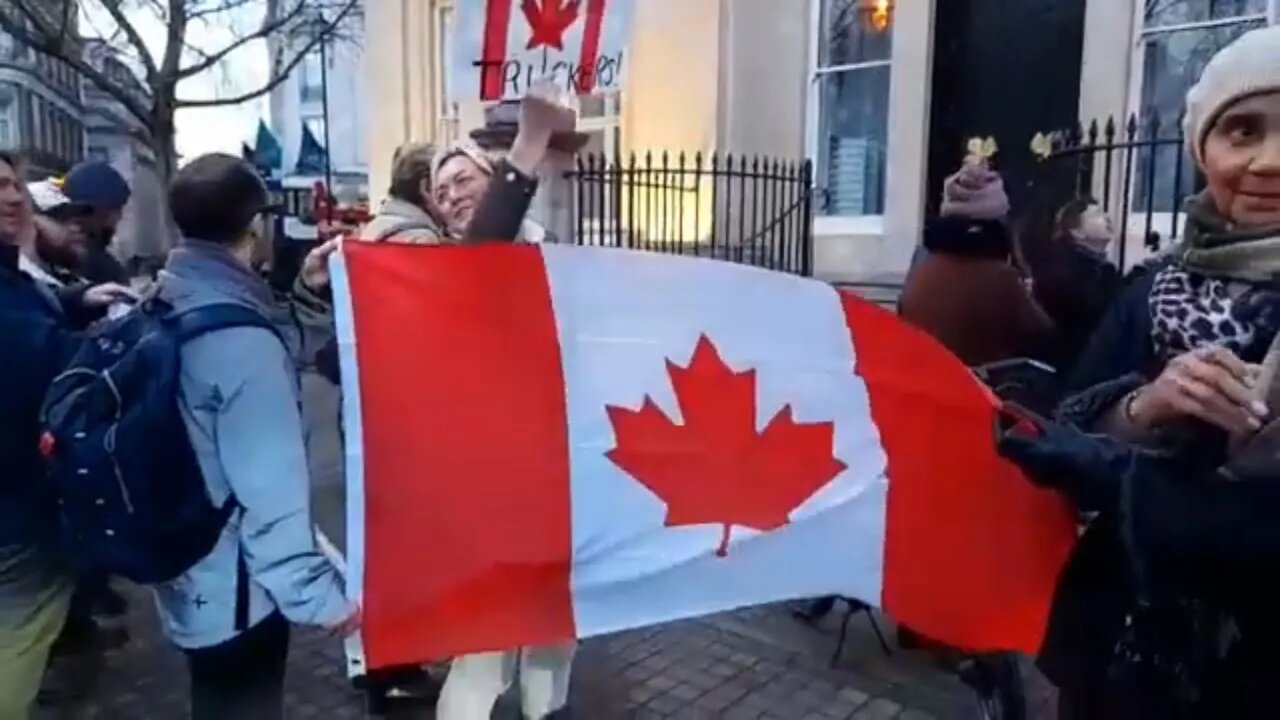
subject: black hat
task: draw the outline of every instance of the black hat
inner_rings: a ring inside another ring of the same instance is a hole
[[[169,195],[170,209],[175,222],[184,237],[218,243],[233,242],[241,236],[259,214],[275,209],[265,184],[255,169],[241,158],[226,154],[207,154],[197,158],[180,169],[170,184]]]

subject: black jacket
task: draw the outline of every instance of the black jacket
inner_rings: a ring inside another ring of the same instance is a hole
[[[1104,257],[1068,241],[1055,242],[1055,250],[1039,260],[1032,272],[1034,297],[1054,322],[1059,343],[1055,364],[1064,374],[1069,371],[1083,352],[1097,326],[1123,286],[1123,280],[1117,268]]]
[[[59,296],[38,287],[34,281],[18,270],[16,247],[0,243],[0,333],[7,358],[0,376],[0,545],[32,543],[50,537],[56,528],[56,513],[39,450],[39,414],[46,389],[58,371],[65,366],[78,347],[79,337],[74,328],[76,320],[93,316],[82,307],[83,287],[70,290]]]
[[[100,239],[89,238],[86,243],[87,249],[86,254],[81,264],[81,274],[94,284],[111,283],[127,285],[129,281],[129,274],[124,266],[109,250],[110,240],[104,242]]]

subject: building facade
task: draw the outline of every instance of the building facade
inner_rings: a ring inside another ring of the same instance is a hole
[[[365,13],[358,7],[349,14],[333,37],[310,51],[284,81],[273,90],[270,97],[270,129],[280,143],[283,151],[283,183],[285,187],[310,187],[325,175],[304,150],[304,134],[308,133],[328,152],[334,181],[334,193],[345,203],[368,197],[368,145],[361,140],[367,136],[366,120],[370,112],[364,68]],[[287,47],[274,47],[275,55],[290,58],[306,48],[313,35],[305,28],[294,34],[282,34],[272,39],[272,43],[289,43]],[[328,104],[327,119],[325,111],[326,89]],[[302,231],[294,228],[291,235]]]
[[[36,52],[0,31],[0,147],[13,148],[22,152],[28,161],[28,173],[35,179],[64,173],[84,155],[85,143],[84,106],[79,77],[68,65]]]
[[[1114,116],[1123,125],[1130,113],[1153,118],[1170,133],[1176,129],[1183,95],[1211,54],[1249,27],[1278,22],[1280,0],[644,0],[638,3],[622,93],[584,101],[583,124],[599,150],[746,153],[786,158],[807,157],[815,162],[814,273],[843,282],[891,281],[903,275],[945,178],[961,164],[968,137],[995,137],[1001,150],[996,159],[1016,201],[1027,196],[1040,166],[1029,147],[1034,136]],[[479,104],[453,104],[447,84],[453,0],[387,0],[368,8],[369,36],[378,38],[365,57],[370,111],[367,142],[375,189],[384,183],[393,149],[406,140],[448,141],[481,123]],[[1153,158],[1154,182],[1193,184],[1194,172],[1175,182],[1167,170],[1181,151],[1171,144]],[[1116,204],[1139,214],[1128,198]]]

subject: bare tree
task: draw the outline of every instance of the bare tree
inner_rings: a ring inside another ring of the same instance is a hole
[[[69,65],[84,79],[117,101],[141,125],[143,138],[154,148],[162,179],[172,176],[175,160],[175,115],[179,109],[236,105],[270,93],[326,38],[340,33],[361,0],[0,0],[0,28],[18,43]],[[179,97],[178,84],[217,67],[237,53],[257,48],[256,44],[287,35],[292,42],[272,42],[270,71],[257,87],[231,95],[201,98]],[[139,93],[133,78],[124,79],[85,58],[77,21],[82,4],[85,10],[108,17],[112,28],[102,39],[128,64],[136,68],[146,93]],[[235,29],[238,19],[261,8],[262,21],[247,32],[233,33],[233,39],[218,48],[210,49],[189,42],[188,31],[200,23]],[[147,44],[141,21],[149,15],[165,29],[164,43],[159,47]]]

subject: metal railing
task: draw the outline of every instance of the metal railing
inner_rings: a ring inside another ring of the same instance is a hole
[[[568,177],[574,187],[576,243],[715,258],[803,275],[812,275],[813,164],[809,161],[784,161],[756,156],[711,155],[661,152],[630,155],[623,163],[595,154],[580,156]]]
[[[1123,235],[1140,237],[1149,250],[1154,251],[1182,237],[1182,205],[1185,199],[1203,187],[1203,181],[1187,152],[1181,119],[1170,121],[1154,116],[1143,118],[1131,115],[1121,123],[1114,117],[1051,135],[1052,146],[1035,181],[1039,203],[1048,208],[1059,208],[1075,197],[1093,196],[1110,215]],[[1119,245],[1119,265],[1125,267],[1127,242]]]

